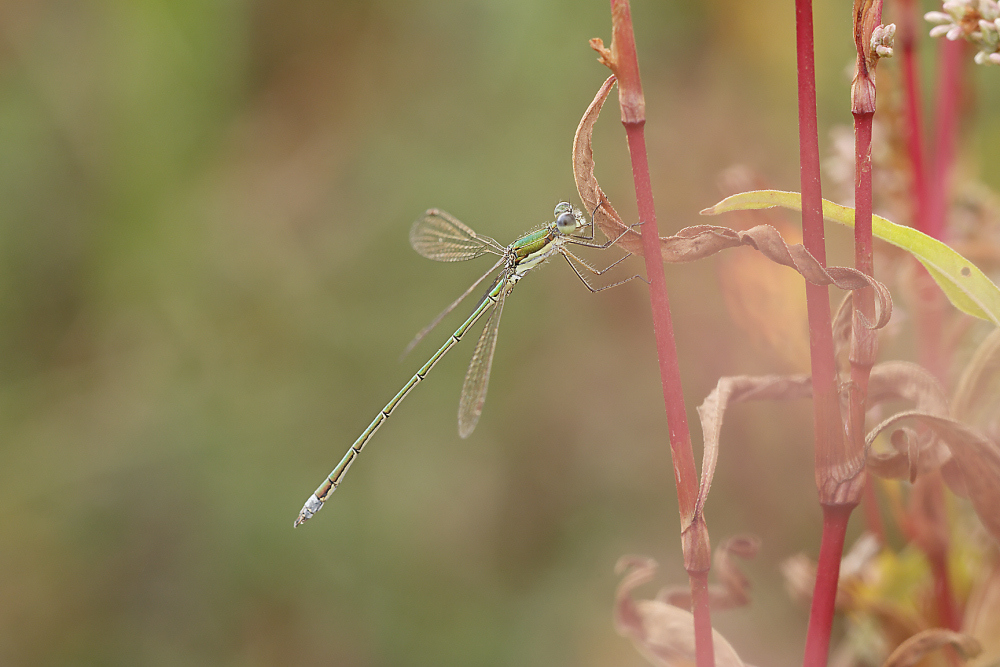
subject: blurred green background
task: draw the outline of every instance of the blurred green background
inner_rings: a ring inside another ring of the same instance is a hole
[[[667,435],[645,288],[639,282],[594,296],[560,263],[532,276],[507,303],[486,412],[466,442],[456,436],[456,402],[472,344],[459,345],[386,424],[325,510],[301,529],[291,530],[300,505],[379,409],[462,318],[453,316],[403,363],[397,359],[410,338],[488,266],[432,264],[408,248],[408,226],[426,207],[440,207],[504,243],[549,218],[555,202],[576,197],[569,160],[573,132],[606,73],[586,43],[594,35],[611,41],[606,2],[148,0],[91,2],[14,0],[0,9],[0,665],[644,665],[612,628],[613,564],[624,553],[644,553],[662,561],[661,584],[684,584]],[[647,100],[650,159],[662,232],[701,222],[696,211],[718,200],[717,174],[733,162],[754,165],[778,188],[798,189],[792,3],[638,1],[632,6]],[[785,598],[775,565],[784,555],[818,545],[807,408],[755,406],[733,410],[708,512],[714,541],[744,530],[764,537],[764,554],[748,568],[758,592],[753,608],[720,614],[715,621],[750,663],[790,666],[799,660],[806,612]],[[735,331],[722,305],[713,262],[667,268],[690,414],[720,375],[786,370]],[[844,68],[851,63],[850,4],[825,1],[816,6],[821,131],[850,120]],[[601,183],[627,220],[636,216],[629,164],[614,93],[594,136]],[[623,276],[643,268],[631,259]]]

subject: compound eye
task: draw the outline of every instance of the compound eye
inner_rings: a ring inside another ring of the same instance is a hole
[[[572,205],[568,202],[560,202],[555,206],[554,213],[554,217],[557,218],[564,213],[568,212],[572,212]]]
[[[572,211],[566,211],[559,214],[556,219],[556,225],[558,230],[562,233],[570,233],[576,229],[576,219]]]

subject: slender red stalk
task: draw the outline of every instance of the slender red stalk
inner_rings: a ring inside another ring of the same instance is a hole
[[[961,625],[959,616],[956,610],[950,582],[950,576],[947,569],[946,554],[942,553],[927,554],[934,581],[934,596],[940,623],[942,627],[958,631]]]
[[[874,296],[871,288],[853,291],[852,302],[855,314],[852,335],[852,346],[850,355],[852,387],[849,412],[850,418],[849,432],[852,451],[860,452],[864,449],[865,419],[870,372],[875,360],[877,345],[877,336],[866,326],[874,321]],[[854,233],[855,237],[855,268],[869,276],[873,275],[872,214],[872,174],[871,153],[872,127],[874,112],[854,112],[855,128],[855,147],[856,157]]]
[[[816,464],[816,479],[824,515],[823,537],[805,650],[805,666],[820,667],[826,662],[833,616],[833,605],[843,544],[843,531],[839,529],[839,518],[845,526],[853,505],[830,505],[837,497],[838,484],[830,484],[829,471],[836,468],[843,452],[843,439],[835,380],[836,376],[828,288],[807,283],[806,290],[810,337]],[[822,264],[826,262],[821,193],[816,101],[813,27],[811,0],[796,0],[796,31],[803,236],[804,245]]]
[[[650,286],[650,298],[664,398],[670,436],[671,452],[685,544],[685,565],[689,572],[695,621],[696,660],[698,667],[714,667],[714,654],[707,582],[707,574],[710,562],[707,530],[702,517],[694,517],[698,482],[683,396],[678,360],[660,247],[659,234],[650,180],[644,135],[645,109],[629,4],[627,0],[611,0],[613,27],[612,56],[619,87],[622,119],[627,135],[635,186],[645,264]]]
[[[855,268],[870,276],[873,275],[872,214],[872,175],[871,152],[873,113],[857,113],[855,117],[855,140],[856,158],[854,234],[855,238]],[[868,291],[868,297],[873,296]]]
[[[954,162],[959,128],[959,107],[962,83],[963,59],[966,49],[964,41],[941,40],[938,56],[938,81],[935,106],[934,152],[928,180],[926,233],[937,238],[947,237],[948,210],[950,195],[950,179]],[[942,296],[923,267],[919,267],[917,286],[917,343],[921,362],[938,377],[944,379],[948,365],[947,352],[942,346]],[[957,629],[959,624],[947,564],[948,546],[946,542],[937,549],[926,551],[934,581],[935,602],[940,622],[947,627]],[[952,662],[957,661],[952,654]]]
[[[900,52],[904,91],[904,103],[906,123],[906,143],[911,169],[911,191],[913,195],[913,226],[919,230],[927,233],[927,197],[925,151],[924,146],[920,81],[917,69],[916,55],[917,49],[917,33],[915,23],[919,9],[914,6],[913,0],[897,0],[897,40]]]
[[[961,88],[962,59],[966,44],[962,41],[951,41],[946,39],[941,42],[939,53],[935,121],[935,146],[929,182],[927,229],[926,233],[936,238],[943,238],[946,232],[949,181],[952,169],[958,132],[958,108]]]
[[[803,236],[804,245],[819,262],[826,265],[825,240],[822,212],[818,134],[817,124],[812,12],[811,0],[796,0],[796,28],[799,120],[800,164]],[[828,287],[806,283],[807,306],[810,334],[810,346],[814,403],[814,427],[817,444],[826,439],[830,433],[839,433],[839,410],[837,406],[835,387],[835,371]]]
[[[841,557],[849,518],[853,507],[847,506],[823,505],[823,531],[819,559],[817,565],[817,577],[810,612],[810,625],[805,648],[804,667],[822,667],[826,665],[830,641],[830,629],[833,621]],[[813,632],[814,627],[828,628],[825,633]]]

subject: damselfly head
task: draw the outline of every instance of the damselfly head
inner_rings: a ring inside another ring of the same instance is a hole
[[[570,234],[583,227],[588,224],[579,210],[574,208],[569,202],[560,202],[555,208],[554,214],[556,227],[559,232],[563,234]]]

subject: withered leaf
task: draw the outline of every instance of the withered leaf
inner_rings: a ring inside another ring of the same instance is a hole
[[[935,377],[922,367],[914,363],[902,361],[889,361],[872,367],[869,385],[868,404],[870,409],[888,401],[903,400],[911,402],[914,406],[915,411],[945,417],[948,413],[948,404],[943,390]],[[950,456],[948,449],[931,433],[902,428],[890,434],[889,443],[892,447],[887,450],[870,449],[867,463],[869,471],[878,476],[889,479],[899,479],[908,478],[912,483],[919,474],[940,468]]]
[[[588,213],[593,214],[595,222],[608,239],[614,239],[626,231],[627,227],[602,190],[596,178],[592,144],[593,129],[605,101],[616,80],[613,74],[604,83],[582,117],[574,138],[573,147],[573,164],[574,176],[579,195]],[[617,243],[631,253],[642,254],[641,239],[638,232],[630,229]]]
[[[617,590],[614,613],[615,627],[619,634],[631,639],[639,652],[652,664],[663,667],[695,667],[694,617],[690,612],[659,600],[633,600],[631,592],[634,588],[651,580],[657,568],[656,562],[648,557],[636,556],[624,556],[616,564],[616,573],[626,573]],[[713,629],[713,645],[717,667],[743,667],[744,663],[726,639]]]
[[[866,444],[869,448],[878,434],[904,420],[911,419],[931,430],[950,451],[952,456],[942,471],[946,480],[956,493],[968,496],[980,520],[995,540],[1000,541],[1000,448],[997,444],[963,423],[942,416],[913,411],[905,411],[895,415],[875,427],[866,437]],[[961,488],[956,488],[949,473],[957,475],[961,483]]]
[[[889,361],[878,364],[871,369],[868,392],[868,406],[872,407],[884,402],[895,400],[904,400],[913,403],[917,411],[943,416],[948,415],[948,402],[943,389],[937,379],[928,371],[918,364],[904,361]]]
[[[661,256],[664,261],[673,263],[693,261],[707,257],[725,249],[745,245],[752,247],[774,262],[793,268],[807,280],[818,285],[834,285],[840,289],[853,290],[871,286],[875,292],[876,323],[864,323],[870,328],[880,328],[887,323],[891,314],[891,300],[888,289],[879,282],[861,272],[849,267],[824,267],[800,244],[788,245],[776,229],[768,225],[760,225],[744,231],[736,231],[726,227],[707,225],[696,225],[682,229],[672,236],[660,237]],[[574,177],[581,200],[594,217],[595,223],[607,238],[615,239],[621,236],[617,243],[632,253],[641,254],[642,247],[640,234],[626,225],[611,205],[596,178],[592,142],[593,127],[615,80],[614,76],[607,79],[584,114],[574,137],[573,154]]]
[[[979,642],[971,636],[941,628],[934,628],[922,631],[911,637],[898,646],[883,663],[883,667],[911,667],[919,662],[929,653],[945,646],[953,646],[962,658],[967,660],[979,654],[981,650]]]

